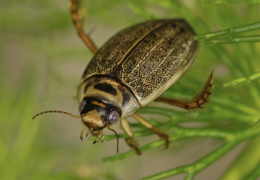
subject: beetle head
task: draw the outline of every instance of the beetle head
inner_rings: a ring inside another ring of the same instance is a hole
[[[85,97],[81,102],[79,106],[79,110],[81,115],[82,122],[92,131],[98,131],[113,124],[117,123],[120,118],[121,114],[121,111],[117,108],[116,107],[109,104],[107,104],[96,98]]]
[[[82,141],[83,137],[83,133],[86,127],[88,127],[91,132],[96,135],[98,135],[98,137],[93,143],[95,144],[103,134],[102,128],[103,129],[106,127],[110,130],[114,132],[117,138],[117,153],[118,151],[118,142],[119,144],[118,136],[115,130],[114,130],[109,127],[113,124],[117,123],[121,116],[121,112],[120,109],[112,105],[105,103],[100,100],[96,98],[89,98],[85,97],[81,102],[79,106],[80,115],[74,115],[70,113],[62,111],[50,110],[52,111],[46,111],[36,114],[32,119],[42,114],[49,113],[61,113],[69,115],[76,118],[81,118],[83,123],[85,124],[85,125],[81,131],[80,138]],[[89,132],[88,130],[87,134],[87,136]],[[103,136],[102,138],[102,143],[103,141]]]

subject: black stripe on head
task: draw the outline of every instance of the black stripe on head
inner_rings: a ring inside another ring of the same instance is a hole
[[[116,89],[111,86],[110,84],[106,83],[101,83],[97,84],[93,87],[96,89],[106,92],[115,96],[117,95],[117,93]]]

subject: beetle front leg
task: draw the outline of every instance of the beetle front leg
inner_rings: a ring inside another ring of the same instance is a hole
[[[166,143],[165,148],[167,149],[169,145],[169,139],[168,135],[167,135],[163,133],[159,130],[152,126],[154,125],[151,124],[146,120],[140,116],[136,114],[131,115],[142,124],[148,128],[154,131],[158,136],[166,141]]]
[[[126,119],[122,119],[120,120],[121,122],[121,126],[122,128],[126,133],[129,137],[125,139],[126,143],[132,148],[136,150],[138,155],[141,155],[141,152],[138,147],[137,143],[134,138],[133,134],[129,125]]]

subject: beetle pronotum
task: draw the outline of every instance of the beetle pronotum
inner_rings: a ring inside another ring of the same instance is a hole
[[[197,55],[198,49],[198,42],[193,39],[194,33],[191,27],[184,20],[180,19],[155,20],[142,23],[125,29],[116,34],[109,40],[98,50],[87,34],[85,34],[79,22],[78,13],[77,0],[71,0],[71,13],[73,21],[79,35],[91,51],[95,54],[83,73],[78,90],[78,98],[80,115],[73,115],[69,113],[61,111],[47,111],[37,114],[33,118],[41,114],[53,112],[58,113],[62,113],[81,119],[84,125],[80,135],[82,141],[85,128],[88,128],[87,136],[90,131],[98,135],[97,139],[93,143],[95,144],[100,138],[104,139],[103,130],[106,127],[117,135],[117,152],[118,150],[118,137],[116,131],[110,128],[111,125],[116,123],[120,120],[122,128],[129,137],[126,140],[127,144],[136,150],[139,155],[141,153],[135,142],[133,134],[126,118],[131,116],[148,128],[152,130],[161,138],[165,140],[167,149],[169,143],[169,139],[167,135],[154,127],[146,120],[136,113],[141,108],[146,106],[153,101],[162,102],[189,110],[190,109],[200,108],[203,103],[207,102],[212,84],[212,72],[206,83],[201,86],[201,87],[190,101],[170,98],[163,98],[160,95],[181,78],[191,65]]]

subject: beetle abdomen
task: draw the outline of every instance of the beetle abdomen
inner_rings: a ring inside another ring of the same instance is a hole
[[[179,79],[187,70],[193,61],[197,53],[198,47],[198,43],[193,39],[194,33],[190,26],[183,20],[178,20],[157,20],[143,23],[126,29],[120,32],[110,39],[97,53],[87,67],[83,75],[82,80],[94,75],[109,74],[114,74],[126,85],[130,88],[142,106],[145,106],[154,100]]]

